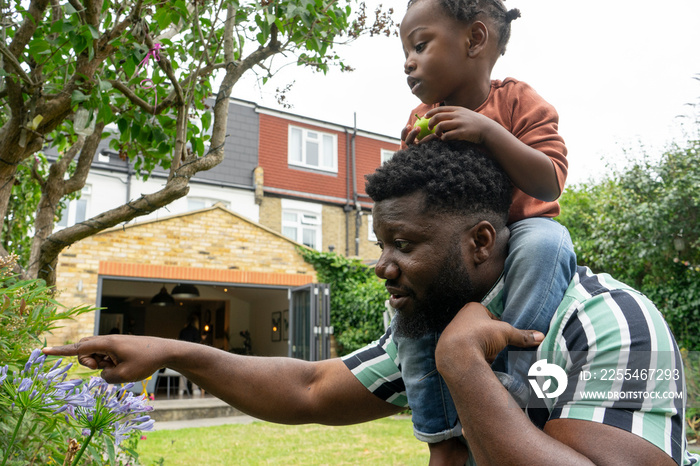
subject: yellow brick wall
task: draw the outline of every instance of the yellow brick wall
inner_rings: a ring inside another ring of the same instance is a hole
[[[288,274],[309,274],[315,276],[315,272],[296,251],[296,244],[283,237],[215,205],[215,207],[151,222],[106,231],[82,240],[64,251],[59,258],[56,287],[59,291],[58,301],[68,307],[83,305],[95,306],[97,299],[99,261],[221,269]],[[76,321],[54,331],[54,336],[48,336],[49,344],[61,344],[67,341],[75,341],[94,333],[95,314],[91,312],[77,317]]]
[[[281,233],[282,216],[281,199],[277,197],[264,196],[259,208],[259,223],[264,226],[274,231]]]
[[[342,207],[334,205],[324,205],[322,211],[322,251],[329,251],[329,246],[334,246],[334,252],[344,255],[346,247],[345,230],[345,214]],[[353,250],[351,248],[351,255]],[[351,244],[352,246],[352,237]]]

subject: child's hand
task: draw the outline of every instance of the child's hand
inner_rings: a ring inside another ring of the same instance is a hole
[[[414,126],[408,125],[401,131],[401,138],[404,143],[408,146],[436,139],[438,137],[434,134],[429,134],[424,137],[420,140],[416,139],[419,133],[420,133],[420,129]]]
[[[455,106],[444,106],[432,109],[425,114],[425,118],[430,118],[430,126],[435,128],[435,135],[442,140],[464,140],[479,144],[484,143],[488,131],[491,126],[497,123],[485,116],[463,107]]]

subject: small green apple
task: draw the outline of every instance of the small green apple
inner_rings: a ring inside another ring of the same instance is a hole
[[[429,134],[434,134],[435,130],[434,128],[432,129],[429,128],[429,123],[430,119],[423,117],[419,117],[415,113],[417,120],[415,124],[414,123],[414,128],[420,129],[420,133],[416,136],[416,140],[420,141],[422,139]]]

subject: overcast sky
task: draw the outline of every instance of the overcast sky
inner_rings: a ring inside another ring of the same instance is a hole
[[[569,184],[583,182],[608,171],[604,159],[623,160],[623,149],[638,151],[639,142],[656,152],[679,135],[680,115],[691,113],[689,104],[700,100],[700,82],[692,78],[700,75],[700,0],[669,0],[662,2],[647,0],[590,0],[584,3],[559,0],[506,0],[506,6],[521,9],[522,17],[512,23],[512,34],[507,53],[497,63],[491,78],[513,77],[531,84],[538,93],[557,108],[560,116],[560,131],[569,149]],[[255,102],[263,106],[282,109],[276,102],[274,89],[296,81],[286,99],[294,107],[285,111],[350,126],[356,113],[358,128],[398,137],[409,113],[420,101],[409,92],[403,71],[403,51],[398,37],[362,38],[339,51],[357,71],[345,74],[333,69],[326,76],[290,65],[261,88],[250,78],[242,80],[234,87],[233,96]],[[380,2],[395,9],[395,20],[400,21],[405,12],[405,0]],[[367,5],[380,3],[372,0]]]

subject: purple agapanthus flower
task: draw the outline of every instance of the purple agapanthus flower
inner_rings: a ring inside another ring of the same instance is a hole
[[[23,378],[20,382],[17,388],[17,392],[25,392],[29,390],[32,386],[33,384],[33,380],[29,378]]]
[[[131,430],[152,430],[154,422],[150,417],[142,414],[151,411],[153,407],[146,404],[147,398],[143,396],[135,396],[130,392],[126,391],[127,386],[121,388],[108,384],[101,378],[93,377],[82,389],[87,396],[94,400],[94,405],[87,407],[77,407],[73,410],[66,410],[74,420],[76,424],[91,436],[101,431],[110,432],[113,436],[117,445],[124,439],[128,437]]]
[[[28,411],[49,412],[55,415],[62,414],[66,421],[79,429],[87,438],[81,453],[94,435],[107,434],[115,440],[115,447],[135,430],[152,430],[154,422],[149,416],[142,414],[152,410],[145,396],[137,396],[127,391],[133,384],[120,387],[109,385],[101,378],[93,377],[86,383],[78,379],[66,380],[71,363],[63,367],[61,358],[49,368],[45,368],[46,356],[38,349],[32,352],[20,373],[13,372],[12,377],[8,377],[8,365],[0,367],[0,395],[12,400],[10,410],[19,409],[16,428],[5,452],[4,461],[8,458],[14,444],[19,425]]]

